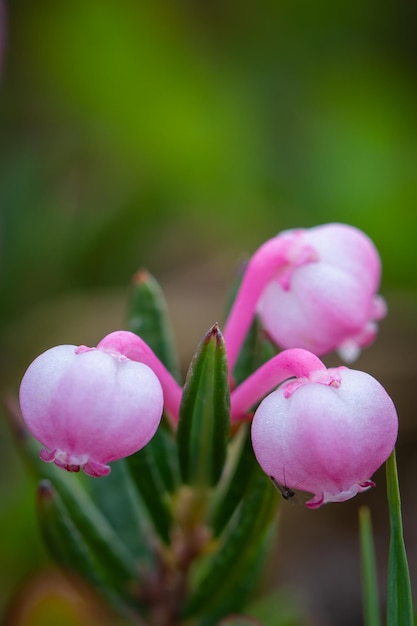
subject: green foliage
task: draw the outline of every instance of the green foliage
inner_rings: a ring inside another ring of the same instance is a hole
[[[362,570],[363,603],[364,611],[364,622],[365,626],[381,626],[379,603],[377,573],[375,559],[375,552],[373,538],[370,512],[368,507],[362,506],[359,511],[360,539],[361,550]]]
[[[123,459],[113,464],[111,473],[99,480],[86,476],[80,475],[81,481],[96,507],[100,510],[107,521],[126,547],[130,555],[138,555],[138,566],[147,568],[155,566],[155,554],[150,540],[153,532],[152,523],[143,497],[139,497],[128,466],[129,459]]]
[[[209,619],[219,619],[218,611],[227,611],[232,612],[240,609],[245,602],[248,590],[254,583],[252,576],[268,529],[276,511],[278,494],[258,466],[254,471],[242,502],[220,539],[220,546],[203,569],[205,570],[196,580],[184,609],[184,615],[188,617],[195,614],[204,615],[205,619],[204,623],[214,623]]]
[[[170,540],[170,532],[172,524],[172,516],[167,497],[168,489],[158,460],[162,458],[166,447],[166,441],[170,435],[160,428],[149,444],[139,451],[127,458],[127,465],[131,474],[133,482],[138,490],[138,494],[145,504],[155,530],[163,541],[168,545]],[[172,445],[169,456],[165,456],[165,461],[171,458],[173,466],[176,460],[171,453],[176,451]]]
[[[230,479],[224,480],[222,485],[219,486],[219,498],[215,505],[211,515],[210,521],[215,537],[221,533],[233,514],[239,504],[245,493],[253,473],[257,464],[252,447],[250,433],[250,428],[243,426],[241,436],[240,449],[234,460],[234,467],[229,471]]]
[[[179,487],[179,470],[177,449],[173,434],[169,426],[163,422],[153,438],[146,447],[129,457],[126,462],[134,484],[138,492],[138,497],[145,503],[155,531],[165,543],[169,545],[172,522],[172,515],[169,504],[169,496]],[[127,308],[127,329],[137,334],[147,343],[170,372],[178,379],[179,377],[177,356],[175,352],[165,300],[158,282],[145,270],[141,270],[134,276]]]
[[[229,408],[230,404],[226,353],[223,338],[216,324],[206,335],[199,347],[189,369],[182,397],[177,435],[178,448],[181,471],[185,483],[203,488],[216,485],[222,473],[226,457],[228,433],[230,425],[230,417]]]
[[[387,489],[391,532],[390,539],[387,587],[387,626],[413,626],[413,610],[410,579],[407,557],[404,543],[402,523],[401,504],[395,453],[394,449],[386,463]]]
[[[149,445],[126,459],[113,464],[111,474],[100,479],[66,473],[52,464],[43,463],[39,458],[39,448],[14,415],[13,423],[19,445],[35,475],[41,480],[38,501],[38,510],[43,536],[54,558],[64,567],[79,573],[92,585],[124,616],[130,611],[152,621],[166,593],[172,594],[171,585],[190,590],[184,597],[180,591],[174,605],[167,603],[169,619],[195,616],[201,626],[213,626],[224,616],[243,607],[258,579],[271,539],[278,495],[255,461],[247,428],[242,427],[240,435],[234,435],[234,445],[228,445],[230,428],[228,368],[223,337],[216,324],[204,337],[190,366],[185,384],[177,432],[164,420]],[[167,328],[167,317],[160,288],[148,274],[142,274],[129,301],[128,326],[148,341],[167,366],[175,369],[176,358]],[[248,347],[244,353],[249,368],[255,360]]]
[[[124,612],[127,603],[134,604],[138,601],[129,594],[130,587],[146,572],[153,557],[150,543],[143,542],[141,551],[134,556],[125,542],[125,537],[119,534],[119,528],[111,523],[103,506],[103,498],[96,496],[96,505],[82,482],[86,481],[62,471],[53,464],[46,464],[39,459],[39,447],[19,423],[14,422],[13,426],[15,430],[19,447],[30,468],[41,481],[38,500],[38,507],[41,526],[47,544],[53,555],[62,566],[80,573],[113,605]],[[126,493],[129,489],[129,481],[119,483],[118,488],[123,500],[124,526],[135,525],[128,531],[129,535],[140,530],[136,525],[136,517],[129,516],[130,497]]]
[[[177,428],[163,419],[156,435],[144,449],[113,465],[110,475],[100,479],[71,475],[39,459],[39,449],[14,415],[13,426],[19,446],[40,484],[38,491],[38,515],[42,532],[51,553],[60,565],[79,574],[100,592],[107,602],[133,623],[152,622],[162,609],[166,613],[161,623],[187,623],[202,626],[257,626],[301,626],[304,617],[281,598],[269,596],[250,605],[251,594],[259,580],[261,569],[273,540],[279,495],[257,464],[252,449],[248,424],[230,429],[230,394],[226,352],[223,337],[215,324],[201,342],[189,368],[185,384]],[[178,378],[177,356],[174,349],[163,295],[156,281],[147,272],[141,272],[134,281],[127,313],[127,327],[147,341],[165,365]],[[403,539],[398,481],[394,453],[387,462],[388,499],[390,510],[391,537],[388,579],[387,626],[412,626],[412,610],[409,574]],[[362,508],[360,516],[366,626],[379,626],[378,603],[372,535],[369,512]],[[243,380],[271,355],[272,347],[255,320],[244,345],[234,372],[235,381]]]
[[[67,318],[58,321],[56,295],[119,285],[142,263],[177,281],[201,254],[210,259],[209,272],[223,276],[222,259],[226,246],[232,259],[243,250],[252,251],[267,232],[333,220],[348,222],[364,229],[376,242],[384,262],[384,280],[387,287],[417,287],[415,233],[417,229],[416,127],[414,122],[417,99],[413,21],[406,18],[411,3],[361,4],[320,1],[238,3],[232,0],[217,3],[74,0],[70,3],[21,1],[7,3],[7,42],[2,60],[0,114],[0,337],[1,351],[0,379],[15,384],[41,336],[45,348],[51,339],[50,324],[66,325],[74,310],[64,305]],[[50,480],[51,491],[44,491],[43,514],[50,533],[60,514],[60,533],[75,537],[79,527],[94,528],[90,550],[98,554],[110,535],[113,553],[105,556],[128,580],[132,553],[141,564],[155,564],[154,542],[168,543],[176,528],[175,501],[183,486],[178,460],[191,469],[200,454],[179,446],[166,424],[147,448],[128,460],[113,464],[111,475],[98,481],[72,476],[39,462],[21,438],[35,476]],[[222,433],[211,446],[218,483],[211,488],[206,523],[219,542],[238,511],[255,465],[248,435],[240,447],[225,454]],[[180,377],[160,290],[149,275],[133,287],[126,325],[145,339],[175,376]],[[31,512],[5,498],[16,463],[1,448],[0,496],[3,503],[3,581],[23,576],[44,557],[27,548],[28,529],[20,521]],[[392,624],[410,621],[409,587],[398,497],[389,486],[391,526],[389,613]],[[267,357],[261,352],[271,346],[253,327],[232,377],[238,383]],[[21,499],[28,503],[32,482],[21,482]],[[51,313],[35,318],[33,308],[41,302]],[[77,507],[89,512],[85,519]]]
[[[179,380],[178,364],[168,317],[166,303],[161,289],[157,281],[146,270],[140,270],[133,278],[127,310],[127,329],[141,337],[152,348],[154,352],[175,378]]]
[[[391,454],[386,463],[387,490],[390,524],[390,539],[387,584],[386,621],[387,626],[412,626],[414,622],[410,577],[403,535],[401,505],[395,450]],[[367,507],[362,507],[359,512],[362,567],[364,618],[365,626],[381,626],[379,611],[378,587],[370,511]]]
[[[38,488],[38,509],[41,529],[46,543],[57,562],[65,568],[78,572],[95,585],[102,584],[96,573],[96,566],[81,533],[77,529],[59,495],[48,480],[42,480]]]

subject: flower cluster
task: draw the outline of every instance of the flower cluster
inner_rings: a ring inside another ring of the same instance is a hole
[[[238,424],[253,417],[252,440],[255,455],[261,467],[288,499],[297,488],[314,494],[307,504],[312,509],[330,501],[343,501],[372,486],[371,477],[392,451],[396,440],[398,423],[395,407],[383,387],[367,373],[346,368],[327,369],[318,356],[336,350],[349,362],[373,340],[377,331],[377,322],[385,313],[385,303],[377,294],[380,278],[380,260],[373,243],[360,230],[341,224],[330,224],[306,230],[286,231],[262,245],[250,259],[224,329],[224,334],[231,385],[231,423]],[[47,350],[30,365],[23,378],[20,390],[21,411],[29,430],[44,445],[41,458],[70,471],[82,470],[93,476],[102,476],[110,471],[108,463],[132,454],[146,445],[156,432],[164,410],[173,428],[177,428],[182,389],[147,344],[131,331],[117,331],[107,336],[94,348],[63,345]],[[245,338],[256,315],[269,337],[282,350],[234,388],[233,372]]]

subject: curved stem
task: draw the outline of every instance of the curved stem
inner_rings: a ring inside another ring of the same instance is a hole
[[[158,358],[149,346],[137,335],[129,331],[116,331],[103,338],[96,347],[99,349],[103,349],[119,353],[134,361],[142,362],[153,370],[160,382],[162,387],[164,398],[164,408],[171,418],[174,425],[178,422],[179,416],[179,410],[182,394],[182,389],[167,369]]]
[[[260,367],[231,393],[231,418],[232,422],[241,419],[248,410],[257,402],[281,383],[288,379],[293,377],[300,378],[309,378],[316,372],[327,372],[327,368],[317,356],[307,350],[295,348],[286,350],[275,356]]]
[[[311,246],[303,242],[303,230],[297,230],[288,232],[267,241],[254,253],[249,262],[236,298],[234,302],[226,322],[223,335],[227,348],[229,371],[232,372],[244,340],[255,314],[258,301],[266,285],[275,277],[285,289],[288,289],[292,269],[301,265],[317,260],[317,253]]]

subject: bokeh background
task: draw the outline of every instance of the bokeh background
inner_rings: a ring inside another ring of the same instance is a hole
[[[417,162],[416,5],[411,1],[260,0],[255,3],[244,0],[117,0],[14,0],[0,6],[0,383],[2,396],[16,391],[25,367],[40,351],[59,343],[94,344],[106,333],[123,326],[126,289],[133,272],[144,265],[157,276],[165,291],[184,370],[199,339],[214,321],[222,321],[229,285],[241,260],[264,240],[284,228],[341,220],[363,229],[373,238],[382,256],[384,270],[381,290],[391,310],[375,346],[364,352],[356,366],[375,375],[391,393],[401,415],[398,454],[406,536],[413,579],[417,576],[417,508],[415,488],[417,474],[416,367]],[[357,508],[364,502],[372,507],[383,596],[387,546],[387,519],[383,471],[377,473],[377,488],[343,505],[332,505],[312,513],[299,506],[284,509],[278,551],[268,574],[267,585],[294,589],[307,617],[305,624],[317,626],[357,626],[362,623],[357,532]],[[58,624],[104,624],[104,616],[84,615],[79,607],[62,616],[63,607],[73,605],[71,591],[52,569],[39,537],[35,513],[33,483],[16,452],[2,414],[0,422],[0,611],[12,625]]]

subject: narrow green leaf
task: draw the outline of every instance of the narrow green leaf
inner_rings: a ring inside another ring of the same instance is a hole
[[[152,538],[153,534],[152,524],[143,501],[135,486],[127,465],[127,460],[123,459],[112,464],[112,471],[106,476],[98,479],[83,475],[82,482],[93,501],[117,534],[122,539],[128,551],[136,556],[137,560],[147,568],[151,567],[155,562],[155,555]]]
[[[181,483],[181,479],[176,438],[170,425],[167,420],[163,420],[158,430],[148,445],[153,454],[155,460],[155,464],[159,471],[165,489],[171,494],[175,492]]]
[[[49,480],[44,479],[39,484],[37,495],[37,505],[41,531],[46,544],[57,562],[65,568],[81,573],[84,577],[95,585],[99,583],[96,566],[81,534],[71,520],[60,496]]]
[[[12,423],[14,433],[20,450],[31,469],[39,479],[46,479],[52,482],[68,512],[69,517],[74,525],[82,535],[85,543],[93,554],[98,554],[103,567],[121,582],[136,579],[139,573],[138,562],[131,554],[121,538],[115,531],[106,518],[92,501],[90,497],[82,486],[78,476],[66,472],[52,464],[44,463],[39,457],[39,444],[27,431],[15,414]]]
[[[246,492],[247,486],[254,468],[257,464],[253,451],[250,433],[250,426],[246,423],[242,428],[239,434],[242,438],[241,446],[230,479],[225,486],[219,485],[221,489],[218,500],[214,509],[210,517],[209,522],[215,536],[219,536],[230,519]]]
[[[387,626],[413,626],[413,612],[410,577],[403,535],[401,505],[395,451],[394,449],[386,463],[387,490],[390,524],[390,539],[387,586]]]
[[[245,562],[245,569],[240,571],[236,577],[233,587],[227,595],[223,594],[207,607],[203,615],[199,620],[199,626],[218,626],[218,620],[225,616],[242,612],[247,612],[247,603],[252,598],[252,594],[260,579],[271,542],[272,532],[269,531],[258,545],[258,552],[253,552],[252,557]]]
[[[127,317],[127,329],[141,337],[152,349],[166,367],[176,379],[180,380],[179,370],[170,323],[168,318],[166,302],[162,291],[156,279],[145,270],[139,270],[134,277],[128,304]]]
[[[51,478],[65,505],[72,521],[83,536],[86,543],[89,547],[93,554],[99,555],[100,562],[107,571],[112,573],[112,578],[117,579],[123,585],[124,581],[137,580],[139,573],[138,561],[128,550],[123,541],[96,506],[77,480],[68,480],[60,475],[61,470],[57,468],[55,475],[50,474]]]
[[[362,569],[363,605],[364,609],[364,626],[380,626],[379,600],[377,574],[374,545],[370,512],[368,507],[362,506],[359,510],[359,521]]]
[[[155,435],[148,445],[126,459],[127,465],[134,484],[144,502],[155,530],[161,539],[168,545],[170,541],[170,533],[172,521],[172,514],[169,505],[169,493],[175,485],[177,480],[175,476],[169,477],[169,469],[167,465],[167,456],[163,462],[164,451],[168,448],[167,438],[171,436],[160,427]],[[172,450],[168,450],[171,457]],[[174,471],[177,475],[178,467]]]
[[[228,381],[227,360],[223,337],[216,323],[209,331],[201,343],[188,371],[181,404],[177,438],[180,466],[183,479],[186,483],[204,488],[215,485],[221,476],[226,458],[228,433],[230,425],[230,397]]]
[[[42,480],[39,485],[37,501],[38,517],[43,538],[54,559],[65,569],[80,575],[101,593],[104,598],[122,614],[131,614],[132,608],[127,606],[128,600],[119,593],[113,585],[109,585],[100,569],[100,565],[92,554],[81,533],[73,522],[63,501],[57,491],[49,480]]]
[[[196,614],[208,616],[216,612],[219,606],[223,607],[227,604],[230,610],[240,610],[242,604],[247,598],[247,594],[242,594],[240,590],[242,584],[251,574],[263,545],[276,511],[279,495],[260,468],[256,467],[254,471],[244,499],[221,539],[217,552],[209,558],[204,567],[204,571],[195,582],[184,610],[184,616],[189,617]]]

